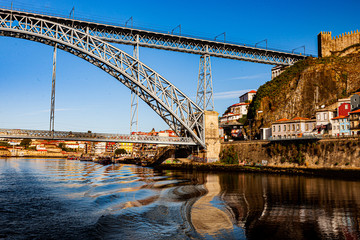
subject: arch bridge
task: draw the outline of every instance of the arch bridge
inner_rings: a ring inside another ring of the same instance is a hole
[[[170,82],[158,73],[137,59],[104,41],[92,36],[86,32],[64,25],[58,23],[16,12],[6,11],[0,9],[0,36],[4,36],[25,39],[56,47],[83,59],[105,71],[123,84],[152,108],[169,126],[180,137],[190,138],[199,146],[206,148],[205,142],[204,115],[204,111],[187,96]]]

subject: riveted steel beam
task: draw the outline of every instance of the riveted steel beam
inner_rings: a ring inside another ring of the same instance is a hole
[[[158,31],[152,31],[132,28],[78,19],[72,19],[64,17],[54,16],[29,12],[16,11],[2,8],[1,11],[10,13],[11,12],[25,16],[35,17],[51,21],[72,27],[84,32],[88,29],[88,34],[109,42],[133,45],[139,44],[139,46],[144,47],[202,55],[207,54],[210,56],[245,61],[274,65],[281,65],[285,66],[294,64],[294,63],[307,57],[301,54],[267,48],[256,47],[244,44],[232,43],[187,36],[174,34],[165,33]],[[137,35],[139,38],[137,43]]]

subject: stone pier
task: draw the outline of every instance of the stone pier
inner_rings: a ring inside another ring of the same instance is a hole
[[[221,148],[219,133],[218,116],[218,112],[212,111],[205,111],[205,137],[206,149],[204,152],[204,156],[207,160],[207,162],[214,162],[219,161],[220,148]]]

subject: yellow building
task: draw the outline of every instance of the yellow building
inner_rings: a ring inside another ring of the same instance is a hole
[[[133,143],[118,143],[117,147],[122,149],[126,150],[127,153],[132,153],[133,151]]]

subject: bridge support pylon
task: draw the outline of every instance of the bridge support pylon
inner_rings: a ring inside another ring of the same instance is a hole
[[[50,119],[50,129],[49,129],[52,133],[53,135],[54,131],[54,127],[55,111],[55,94],[56,76],[56,67],[57,49],[57,45],[56,43],[54,47],[53,58],[53,62],[52,79],[52,85],[51,98],[51,102]]]
[[[200,57],[198,81],[197,91],[196,104],[205,111],[207,110],[212,111],[214,111],[213,89],[213,88],[210,56],[206,54]]]
[[[205,138],[206,150],[204,150],[203,155],[203,156],[206,160],[206,162],[214,162],[219,161],[220,147],[221,147],[219,133],[218,114],[219,116],[218,112],[214,111],[205,111]]]
[[[130,109],[131,107],[130,120],[130,133],[131,135],[134,130],[137,134],[138,130],[138,112],[139,100],[139,96],[133,92],[131,92],[131,104]],[[138,34],[137,36],[137,43],[134,47],[133,53],[133,57],[139,60],[139,53]],[[139,71],[137,74],[137,80],[139,80]]]

